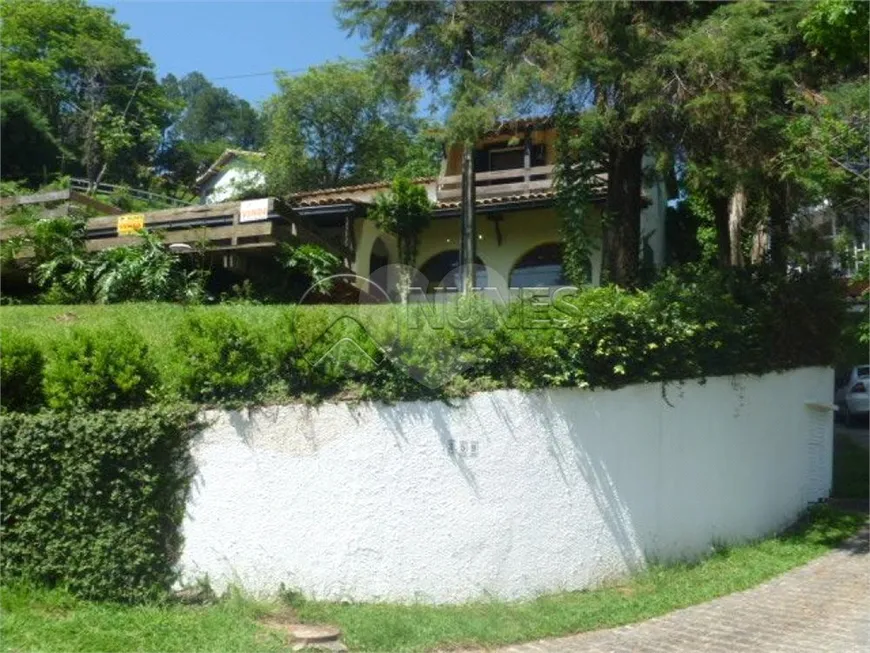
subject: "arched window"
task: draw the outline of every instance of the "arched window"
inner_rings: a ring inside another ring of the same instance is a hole
[[[459,250],[447,250],[433,256],[420,267],[420,271],[427,281],[429,293],[435,292],[435,288],[459,288],[460,284],[459,269]],[[475,257],[475,287],[485,287],[487,283],[487,275],[485,266],[479,257]]]
[[[388,280],[386,267],[389,263],[389,253],[386,246],[380,238],[376,238],[371,251],[369,263],[369,279],[383,290],[388,292],[387,284]]]
[[[562,262],[561,247],[555,243],[548,243],[534,248],[519,259],[511,271],[509,278],[509,287],[514,288],[544,287],[563,286],[568,285],[568,281],[565,276]],[[591,266],[586,277],[591,281]]]

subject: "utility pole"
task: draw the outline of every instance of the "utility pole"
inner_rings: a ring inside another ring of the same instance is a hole
[[[474,266],[476,257],[475,180],[473,153],[473,145],[466,143],[463,148],[462,165],[460,217],[461,227],[460,254],[461,282],[461,290],[463,294],[468,294],[474,285]]]
[[[467,295],[475,285],[474,265],[476,257],[475,192],[475,176],[473,151],[474,143],[468,141],[467,136],[463,144],[461,190],[460,223],[461,227],[460,248],[460,270],[461,292]],[[468,81],[468,77],[474,75],[474,28],[468,15],[468,1],[458,3],[458,9],[464,20],[464,24],[460,68],[462,72],[463,95],[468,90],[463,87]]]

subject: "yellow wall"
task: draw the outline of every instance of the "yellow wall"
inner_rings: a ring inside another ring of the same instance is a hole
[[[527,210],[501,213],[503,219],[500,223],[502,243],[498,244],[494,223],[484,214],[477,214],[477,255],[490,270],[488,285],[495,287],[502,293],[506,293],[510,272],[523,255],[538,245],[560,242],[560,225],[555,208],[539,208]],[[664,263],[666,194],[660,180],[645,187],[644,192],[651,203],[641,213],[641,239],[652,247],[655,265],[660,266]],[[419,270],[433,255],[446,251],[459,249],[460,224],[458,218],[435,219],[422,235],[416,265]],[[370,274],[369,259],[375,241],[379,236],[388,249],[391,264],[398,263],[397,246],[393,237],[380,233],[373,223],[367,220],[357,220],[355,224],[357,249],[354,271],[365,278]],[[556,133],[553,128],[533,130],[531,134],[533,144],[546,144],[546,164],[554,164]],[[442,174],[449,176],[461,174],[461,146],[454,146],[449,149]],[[512,138],[517,138],[517,144],[523,143],[524,131],[483,138],[478,145],[498,143],[508,146]],[[597,250],[591,254],[592,284],[599,285],[601,277],[601,252]],[[430,199],[435,199],[435,183],[426,185]],[[394,288],[396,276],[394,272],[387,276],[389,285]],[[652,162],[648,156],[643,163],[649,167]]]
[[[531,249],[543,244],[560,242],[560,230],[559,219],[554,207],[504,213],[500,226],[503,241],[499,246],[494,222],[487,218],[489,214],[477,214],[477,255],[490,270],[487,286],[496,288],[503,296],[507,297],[509,276],[514,265]],[[419,270],[432,256],[442,252],[459,249],[460,223],[458,218],[435,219],[421,236],[416,266]],[[369,276],[369,257],[376,238],[380,237],[387,246],[390,256],[390,263],[397,263],[397,251],[392,237],[381,234],[370,220],[359,220],[357,224],[357,257],[354,271],[361,276]],[[596,250],[591,257],[592,285],[598,284],[600,278],[601,256]],[[390,275],[390,284],[395,283],[395,275]]]

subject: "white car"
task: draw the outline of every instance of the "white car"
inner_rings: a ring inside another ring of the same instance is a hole
[[[870,365],[854,366],[839,375],[836,380],[835,401],[844,422],[847,426],[851,426],[857,418],[867,418],[870,407]]]

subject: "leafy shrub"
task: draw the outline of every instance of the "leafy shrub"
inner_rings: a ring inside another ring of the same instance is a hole
[[[13,331],[3,331],[0,353],[0,405],[4,410],[17,411],[27,411],[41,406],[44,400],[42,387],[44,367],[44,359],[43,354],[34,340],[20,333]]]
[[[189,320],[174,328],[175,347],[159,350],[165,385],[176,388],[191,401],[211,403],[256,402],[274,391],[269,397],[330,397],[395,400],[459,395],[478,390],[551,386],[617,388],[630,384],[736,374],[758,374],[804,366],[831,365],[839,353],[844,312],[842,282],[833,276],[817,271],[795,275],[776,275],[762,269],[718,271],[690,267],[668,272],[646,291],[628,291],[612,287],[586,289],[547,308],[527,299],[502,308],[483,299],[459,303],[454,310],[471,316],[443,315],[431,305],[320,305],[289,308],[239,306],[197,309]],[[251,326],[266,318],[271,322],[263,337]]]
[[[196,402],[231,402],[256,399],[272,375],[272,359],[267,353],[264,341],[246,325],[226,312],[197,312],[184,320],[175,339],[175,346],[180,364],[178,382],[183,397]]]
[[[199,301],[203,294],[203,277],[198,271],[185,271],[180,257],[170,251],[159,234],[142,231],[139,242],[135,245],[104,250],[93,257],[90,263],[96,300],[105,304],[125,301]]]
[[[291,245],[287,243],[279,243],[279,252],[276,257],[280,265],[287,270],[293,272],[300,272],[306,276],[312,284],[318,284],[318,288],[323,292],[330,290],[335,282],[328,279],[337,272],[341,265],[341,260],[322,246],[311,243],[304,243],[297,245]]]
[[[153,407],[126,411],[102,411],[66,414],[46,411],[33,415],[13,413],[0,416],[3,437],[0,443],[0,468],[4,503],[0,525],[4,550],[0,567],[5,580],[21,580],[48,586],[65,586],[82,597],[101,600],[134,601],[160,598],[176,578],[173,569],[181,544],[180,528],[192,468],[189,456],[189,440],[197,429],[193,409]]]
[[[83,409],[115,409],[141,406],[153,400],[158,380],[157,371],[145,342],[140,335],[124,326],[109,330],[95,330],[75,329],[69,337],[56,343],[45,372],[45,390],[48,406],[60,410]]]

